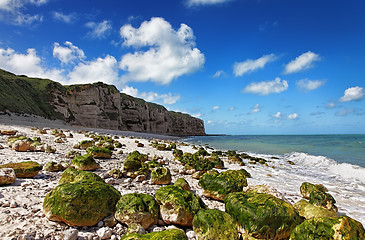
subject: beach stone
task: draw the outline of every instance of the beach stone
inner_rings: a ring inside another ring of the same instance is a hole
[[[183,178],[179,178],[175,181],[174,186],[179,186],[183,188],[185,190],[190,191],[191,189],[191,188],[188,182]]]
[[[97,234],[100,238],[100,239],[104,240],[105,239],[109,239],[112,235],[112,230],[108,227],[104,227],[100,228],[98,231],[97,229]]]
[[[59,185],[46,195],[43,205],[43,210],[46,217],[52,221],[61,221],[71,226],[91,226],[95,225],[100,221],[104,219],[105,217],[114,213],[116,204],[121,196],[119,192],[111,186],[99,181],[80,181],[82,182],[68,183]]]
[[[192,222],[195,215],[200,209],[206,209],[206,206],[199,196],[196,195],[189,191],[187,191],[178,186],[169,185],[169,186],[160,187],[157,191],[155,195],[157,201],[160,206],[160,214],[163,221],[168,224],[176,224],[184,226],[192,226]]]
[[[196,235],[197,239],[211,239],[230,240],[239,239],[239,235],[236,226],[235,222],[231,216],[227,213],[216,209],[210,209],[206,210],[202,209],[194,216],[193,223],[193,228]]]
[[[13,184],[14,183],[16,179],[16,175],[14,169],[10,168],[4,168],[0,169],[0,186],[9,185]]]
[[[151,180],[153,184],[163,185],[164,184],[170,184],[172,179],[170,169],[166,167],[155,167],[151,172]]]
[[[160,239],[173,240],[188,240],[188,239],[184,231],[180,229],[170,229],[166,230],[157,232],[153,232],[144,234],[133,233],[131,234],[126,234],[124,237],[123,235],[123,240],[149,240],[147,239],[154,240]]]
[[[148,159],[148,156],[144,154],[140,154],[138,151],[134,151],[128,155],[123,165],[123,174],[129,177],[135,178],[139,175],[144,174],[142,175],[147,175],[149,170],[147,165],[143,163]]]
[[[101,177],[94,173],[86,171],[79,170],[71,168],[68,168],[63,172],[61,177],[59,181],[60,184],[67,183],[73,183],[83,181],[96,181],[100,182],[105,183],[103,179]]]
[[[13,168],[16,175],[17,178],[31,178],[37,175],[39,171],[41,171],[43,167],[39,163],[32,161],[24,161],[26,162],[12,163],[11,163],[0,165],[0,169],[5,168]]]
[[[274,239],[285,239],[289,237],[291,232],[296,226],[302,222],[301,218],[295,209],[288,203],[269,194],[257,193],[249,193],[237,192],[235,193],[230,193],[225,200],[225,211],[232,216],[236,222],[239,233],[246,233],[255,238]]]
[[[30,151],[31,149],[31,144],[34,142],[27,139],[23,139],[25,140],[19,140],[15,141],[12,145],[12,149],[16,151],[23,152]]]
[[[113,169],[109,171],[108,174],[112,177],[116,179],[119,179],[123,177],[123,172],[121,170],[117,169]]]
[[[114,215],[111,215],[107,216],[107,217],[103,219],[104,226],[109,227],[113,227],[117,224],[117,220],[115,219]]]
[[[51,172],[59,172],[64,170],[65,169],[63,165],[59,163],[53,162],[53,161],[51,162],[47,162],[44,167],[44,171]]]
[[[84,140],[82,141],[78,144],[78,148],[84,150],[85,150],[90,147],[94,146],[94,141],[90,140]]]
[[[309,203],[319,207],[322,207],[328,210],[332,211],[336,213],[338,212],[337,206],[335,206],[336,201],[335,200],[331,194],[327,193],[327,189],[322,185],[319,184],[315,185],[307,182],[303,182],[300,188],[301,194],[302,192],[303,197],[309,199]]]
[[[317,218],[313,218],[305,221],[301,224],[296,227],[292,232],[290,236],[290,240],[313,239],[360,239],[365,239],[365,232],[364,228],[361,223],[349,217],[345,216],[339,216],[341,217],[329,218],[323,217]]]
[[[65,230],[63,233],[63,240],[76,240],[78,239],[78,235],[79,231],[76,229],[67,229],[69,230]]]
[[[214,166],[214,168],[221,169],[225,168],[224,167],[224,161],[219,158],[219,156],[218,156],[214,154],[215,155],[211,154],[213,155],[207,159],[209,159],[209,161],[213,162]]]
[[[97,147],[93,146],[95,147],[90,147],[86,149],[86,151],[87,153],[92,155],[94,158],[109,159],[111,158],[112,154],[111,150],[107,148],[103,147]]]
[[[175,157],[175,159],[181,162],[185,167],[185,168],[190,167],[198,171],[206,171],[211,169],[214,167],[214,163],[202,156],[197,153],[193,154],[189,153],[185,153],[180,157]]]
[[[193,175],[192,173],[192,178],[199,180],[206,172],[207,171],[196,171]]]
[[[16,135],[18,131],[17,130],[9,129],[5,129],[0,131],[2,135]]]
[[[337,213],[333,212],[321,207],[315,206],[311,204],[307,201],[303,199],[293,205],[294,208],[298,211],[299,215],[305,218],[305,219],[309,219],[317,217],[337,217]]]
[[[146,178],[146,175],[138,175],[135,180],[138,182],[142,182],[146,180],[147,176]]]
[[[243,169],[239,170],[228,170],[220,173],[216,172],[210,172],[203,175],[199,181],[199,185],[204,189],[203,195],[207,197],[222,201],[224,200],[229,193],[235,192],[239,192],[243,190],[243,187],[247,187],[247,181],[246,177],[250,175]]]
[[[159,207],[157,202],[153,196],[147,194],[131,193],[130,194],[126,194],[121,197],[118,202],[116,206],[115,218],[120,222],[129,225],[133,223],[140,224],[146,230],[151,224],[157,224],[158,219],[159,215]]]
[[[133,223],[129,225],[127,230],[126,235],[131,234],[146,234],[147,232],[141,225],[136,223]]]
[[[301,193],[304,198],[309,199],[310,199],[310,194],[313,192],[318,191],[322,192],[326,192],[328,191],[326,187],[321,184],[312,184],[308,182],[304,182],[301,184],[300,191]]]
[[[69,151],[65,156],[67,158],[73,159],[74,158],[78,156],[81,156],[81,153],[77,151],[73,150]]]
[[[99,169],[100,167],[100,165],[96,162],[91,154],[85,154],[81,156],[79,156],[74,158],[71,163],[70,166],[75,168],[79,170],[93,171]]]
[[[0,150],[5,148],[4,147],[4,145],[3,147],[0,143]]]
[[[264,193],[272,195],[286,202],[290,203],[288,199],[284,198],[286,197],[276,189],[272,187],[265,184],[261,184],[263,185],[248,186],[243,188],[243,192],[261,193]]]
[[[10,204],[10,208],[16,208],[18,205],[16,201],[15,200],[11,200]]]

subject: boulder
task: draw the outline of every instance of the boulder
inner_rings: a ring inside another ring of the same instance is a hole
[[[78,156],[81,156],[81,153],[77,151],[73,150],[69,151],[65,156],[67,158],[73,159],[74,158]]]
[[[130,194],[126,194],[121,197],[118,202],[116,206],[115,218],[120,222],[129,225],[133,223],[140,224],[146,230],[151,224],[157,224],[159,215],[159,207],[157,202],[153,196],[146,194],[132,193]]]
[[[214,154],[212,154],[210,158],[209,156],[209,160],[214,164],[214,168],[221,169],[225,168],[224,167],[224,161],[220,159],[218,155]]]
[[[194,216],[193,223],[193,229],[196,235],[197,239],[204,239],[208,240],[211,239],[230,240],[239,239],[238,231],[237,230],[236,225],[233,219],[228,213],[215,209],[210,209],[206,210],[202,209]]]
[[[264,193],[272,195],[286,202],[290,203],[288,199],[284,198],[286,197],[276,189],[272,187],[265,184],[261,184],[263,185],[248,186],[243,188],[243,192],[261,193]]]
[[[134,151],[128,155],[124,163],[123,168],[123,172],[126,176],[134,178],[142,174],[147,175],[149,170],[147,165],[144,163],[148,158],[148,156],[144,154],[140,154],[138,151]]]
[[[112,154],[111,150],[107,148],[101,147],[97,147],[93,146],[95,147],[90,147],[86,149],[86,151],[87,153],[92,155],[94,158],[98,158],[107,159],[111,158]]]
[[[116,179],[122,178],[123,176],[123,172],[121,170],[117,169],[113,169],[109,171],[108,174],[112,177]]]
[[[140,234],[134,233],[130,234],[126,234],[120,239],[123,240],[188,240],[188,239],[184,231],[179,229],[169,229],[163,231],[147,233],[148,234]]]
[[[170,184],[171,182],[171,174],[169,168],[163,167],[155,167],[151,172],[151,179],[152,183],[160,185],[166,184]]]
[[[90,140],[82,140],[78,145],[80,149],[85,150],[90,147],[94,146],[94,141]]]
[[[223,201],[229,193],[242,191],[243,187],[247,187],[247,179],[246,181],[247,172],[242,169],[240,170],[228,170],[221,173],[215,172],[210,172],[203,175],[199,181],[199,185],[204,189],[203,195],[217,200]]]
[[[71,226],[91,226],[95,225],[104,218],[109,215],[114,213],[116,204],[121,196],[119,192],[111,186],[99,181],[80,181],[82,182],[67,183],[59,185],[46,195],[43,205],[43,210],[47,218],[53,221],[61,221]]]
[[[304,219],[309,219],[317,217],[337,217],[337,215],[335,212],[331,211],[328,210],[321,207],[315,206],[311,204],[307,201],[303,199],[293,205],[293,206],[298,212],[300,216],[306,218]]]
[[[16,135],[18,131],[16,130],[9,129],[5,129],[0,131],[2,135]]]
[[[339,211],[335,205],[336,201],[335,200],[331,194],[327,193],[328,190],[322,185],[321,184],[317,184],[317,185],[306,182],[302,183],[302,184],[300,188],[301,194],[302,194],[304,198],[309,199],[309,203],[319,207],[322,207],[331,211],[335,212]]]
[[[310,194],[315,191],[326,192],[328,191],[326,187],[325,187],[321,184],[313,184],[306,182],[304,182],[301,184],[300,191],[304,198],[308,199],[310,198]]]
[[[176,157],[176,159],[182,163],[185,167],[190,167],[198,171],[205,171],[210,170],[214,167],[214,163],[200,155],[196,153],[194,154],[189,153],[185,153],[180,157]]]
[[[96,162],[91,154],[85,154],[81,156],[79,156],[74,158],[71,163],[70,166],[75,168],[79,170],[93,171],[100,168],[100,165],[97,163]]]
[[[16,175],[14,169],[10,168],[4,168],[0,169],[0,186],[6,185],[10,185],[14,183],[16,179]]]
[[[79,170],[72,168],[68,168],[63,172],[60,180],[59,181],[60,184],[69,183],[73,183],[83,181],[96,181],[104,183],[104,180],[99,176],[94,173],[86,171]]]
[[[12,163],[11,163],[0,165],[0,169],[5,168],[10,168],[14,169],[15,173],[17,178],[31,178],[37,175],[39,171],[41,171],[43,167],[39,164],[37,162],[31,161],[24,161],[26,162]]]
[[[184,226],[192,226],[192,222],[195,215],[200,209],[206,209],[206,206],[202,200],[197,196],[191,192],[183,189],[181,187],[169,185],[169,186],[160,187],[157,191],[155,195],[156,199],[160,206],[160,214],[163,221],[168,224],[176,224]]]
[[[287,239],[290,235],[291,231],[302,221],[296,210],[288,203],[269,194],[257,193],[247,193],[237,192],[229,194],[225,200],[225,211],[231,215],[234,219],[236,221],[239,232],[246,233],[255,238],[274,239]]]
[[[305,221],[301,224],[296,227],[292,232],[290,236],[290,240],[315,239],[329,239],[327,240],[336,239],[342,239],[355,240],[365,239],[365,232],[364,228],[361,223],[349,217],[345,216],[339,216],[341,217],[331,218],[322,217],[318,218],[313,218]]]
[[[191,188],[188,182],[183,178],[179,178],[175,181],[174,186],[179,186],[183,188],[185,190],[190,191],[191,189]]]
[[[56,172],[63,171],[65,169],[63,165],[61,163],[57,163],[52,161],[51,162],[47,162],[44,167],[44,170],[50,172]]]

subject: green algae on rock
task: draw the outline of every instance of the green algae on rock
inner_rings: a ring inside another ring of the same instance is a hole
[[[86,149],[86,151],[87,153],[92,155],[94,158],[98,158],[107,159],[111,158],[112,154],[112,151],[110,149],[102,147],[98,147],[94,146],[95,147],[90,147]]]
[[[243,187],[247,186],[247,182],[246,178],[249,174],[243,169],[239,170],[228,170],[221,173],[216,172],[212,172],[204,174],[199,181],[199,185],[204,189],[203,195],[217,200],[223,201],[229,193],[242,191]]]
[[[327,209],[310,204],[309,202],[303,199],[293,205],[294,208],[298,211],[299,215],[305,218],[305,219],[309,219],[317,217],[337,217],[337,215],[335,212],[327,210]]]
[[[331,239],[356,240],[361,240],[365,239],[365,232],[364,228],[361,223],[347,216],[339,216],[341,217],[331,218],[322,217],[320,218],[313,218],[305,221],[301,224],[296,227],[292,232],[290,236],[290,240],[314,239],[333,240]]]
[[[147,175],[149,170],[148,166],[144,162],[148,159],[148,155],[142,154],[137,151],[134,151],[128,155],[123,165],[123,172],[126,176],[134,178],[141,174],[146,175]]]
[[[86,171],[79,170],[72,168],[68,168],[63,172],[60,180],[59,181],[60,184],[69,183],[73,183],[83,181],[96,181],[104,183],[104,180],[100,177],[94,173]]]
[[[30,178],[35,177],[38,173],[38,172],[42,170],[43,166],[38,163],[34,161],[24,161],[26,162],[12,163],[11,163],[0,165],[0,169],[3,168],[13,168],[17,178]]]
[[[52,161],[51,162],[47,162],[44,167],[44,171],[51,172],[59,172],[64,170],[65,168],[61,163],[57,163]]]
[[[47,218],[53,221],[61,221],[71,226],[93,226],[107,216],[114,213],[116,204],[121,196],[119,192],[111,186],[99,181],[80,181],[82,182],[67,183],[59,185],[46,195],[43,205],[43,210]]]
[[[325,187],[321,184],[312,184],[308,182],[304,182],[301,184],[300,191],[304,198],[308,199],[310,198],[310,194],[315,191],[326,192],[328,191],[326,187]]]
[[[85,150],[90,147],[94,146],[94,141],[90,140],[82,140],[78,145],[80,149]]]
[[[100,168],[100,166],[95,160],[91,154],[83,154],[85,155],[75,157],[72,161],[70,165],[70,166],[75,168],[79,170],[93,171]]]
[[[237,192],[235,193],[230,193],[225,200],[225,211],[233,217],[237,224],[239,232],[243,233],[247,233],[251,236],[256,238],[275,239],[287,239],[290,235],[291,231],[302,221],[296,210],[288,203],[269,194],[255,193],[245,193]]]
[[[188,182],[183,178],[179,178],[175,181],[174,186],[179,186],[183,188],[185,190],[190,191],[191,189],[191,188]]]
[[[188,240],[188,239],[184,231],[179,229],[170,229],[158,232],[153,232],[145,234],[140,234],[134,233],[130,234],[126,234],[122,236],[121,240]]]
[[[178,186],[169,185],[169,186],[160,187],[157,191],[155,195],[156,199],[160,206],[160,214],[163,221],[168,224],[176,224],[184,226],[192,226],[192,222],[195,214],[201,209],[206,209],[206,206],[199,196],[196,195],[189,191],[187,191],[182,188]]]
[[[115,218],[120,222],[129,225],[133,223],[140,224],[146,230],[151,224],[157,224],[158,219],[159,215],[159,206],[157,202],[153,196],[146,194],[132,193],[130,194],[126,194],[121,197],[118,202],[116,206]]]
[[[160,185],[166,184],[170,184],[172,179],[171,174],[169,168],[165,167],[155,167],[157,168],[153,168],[151,172],[151,179],[152,183]]]
[[[320,207],[322,207],[331,211],[335,212],[339,211],[335,205],[336,202],[332,195],[326,192],[328,191],[323,185],[319,184],[315,185],[307,182],[303,182],[300,188],[301,193],[303,197],[309,199],[309,202],[314,205]]]
[[[0,186],[9,185],[13,184],[16,180],[16,177],[14,169],[10,168],[1,168],[0,171]]]
[[[194,154],[189,153],[185,153],[180,157],[176,157],[176,160],[180,161],[183,165],[187,166],[191,166],[193,168],[198,171],[204,171],[212,169],[214,167],[214,163],[196,153]]]
[[[196,234],[198,240],[204,240],[216,239],[225,240],[230,240],[239,239],[238,231],[237,230],[236,225],[233,219],[228,213],[215,209],[210,209],[206,210],[202,209],[194,216],[193,223],[193,229]]]

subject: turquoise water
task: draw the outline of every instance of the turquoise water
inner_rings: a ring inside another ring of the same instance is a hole
[[[323,156],[341,163],[348,163],[360,166],[365,168],[365,134],[356,134],[352,135],[238,135],[212,136],[192,137],[185,140],[195,144],[203,145],[207,144],[216,149],[227,150],[231,149],[234,150],[263,154],[278,155],[282,155],[296,152],[305,153],[316,156]]]

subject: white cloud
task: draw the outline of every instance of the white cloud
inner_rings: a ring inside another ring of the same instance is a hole
[[[75,13],[67,14],[65,14],[61,12],[53,12],[53,18],[56,20],[67,23],[71,23],[75,21],[77,18]]]
[[[208,124],[212,124],[214,122],[212,120],[208,120],[207,123]]]
[[[220,106],[213,106],[212,110],[213,108],[213,111],[219,110],[217,109],[220,109]]]
[[[90,28],[92,30],[87,34],[90,36],[94,38],[97,38],[101,39],[106,37],[110,32],[112,28],[111,21],[105,20],[99,23],[93,22],[88,22],[86,25],[86,27]]]
[[[232,0],[187,0],[187,5],[191,7],[191,6],[206,5],[210,5],[219,4],[231,1]]]
[[[250,114],[256,113],[260,111],[261,109],[260,110],[260,105],[258,104],[256,104],[250,112]]]
[[[275,61],[277,58],[278,57],[274,54],[268,54],[270,55],[265,55],[260,58],[255,60],[251,59],[247,59],[246,61],[242,62],[238,62],[234,63],[233,70],[235,76],[241,76],[247,73],[253,72],[254,71],[258,69],[263,69],[267,63]]]
[[[128,24],[121,27],[120,32],[121,36],[124,40],[123,46],[138,48],[144,48],[148,47],[149,49],[145,51],[142,50],[127,54],[122,57],[120,64],[120,68],[127,72],[123,77],[123,81],[136,81],[140,82],[151,81],[161,84],[168,84],[173,80],[185,74],[188,74],[196,71],[204,65],[205,57],[195,45],[195,37],[191,28],[185,24],[181,24],[179,29],[176,31],[172,28],[171,24],[162,18],[151,18],[151,20],[143,22],[139,28],[135,28]]]
[[[319,55],[314,53],[310,51],[307,52],[302,54],[295,59],[288,63],[285,67],[284,73],[287,74],[289,74],[299,72],[310,68],[313,66],[313,62],[317,61],[321,60],[320,59]]]
[[[213,76],[213,78],[219,78],[226,73],[222,70],[220,70],[216,72]]]
[[[193,117],[200,118],[202,115],[200,112],[196,114],[192,114]]]
[[[243,90],[244,93],[250,93],[262,95],[267,95],[273,93],[279,93],[284,91],[288,89],[288,82],[285,80],[281,80],[278,76],[275,80],[271,81],[254,82],[250,84],[244,89]]]
[[[282,116],[281,112],[277,112],[276,114],[272,115],[272,117],[277,118],[281,118]]]
[[[324,106],[328,109],[331,109],[337,106],[336,105],[334,102],[329,102],[329,103]]]
[[[351,108],[351,109],[344,108],[334,114],[337,116],[346,116],[355,112],[355,110]]]
[[[20,75],[26,75],[30,77],[48,78],[53,80],[60,81],[64,81],[63,70],[57,69],[48,69],[42,66],[42,60],[37,54],[35,49],[31,48],[28,49],[26,54],[16,53],[13,49],[7,48],[9,49],[4,49],[0,48],[0,68],[11,72]]]
[[[135,97],[141,98],[149,102],[154,102],[161,103],[169,105],[175,104],[181,97],[180,95],[173,95],[170,93],[161,95],[157,93],[150,91],[152,92],[139,92],[139,90],[135,88],[127,86],[122,89],[123,94],[124,93]],[[197,116],[198,117],[202,116],[201,115]]]
[[[324,85],[326,81],[324,80],[310,80],[306,78],[307,79],[303,79],[296,82],[297,87],[302,90],[307,92],[310,91],[314,90]]]
[[[39,15],[33,15],[27,14],[23,12],[26,8],[25,6],[28,5],[34,5],[39,6],[43,4],[47,3],[48,0],[0,0],[0,21],[4,21],[8,22],[12,24],[20,25],[25,24],[31,24],[38,21],[43,21],[43,16]]]
[[[85,59],[85,55],[83,51],[76,46],[74,46],[71,42],[67,41],[63,44],[66,46],[60,46],[60,44],[56,42],[55,44],[54,42],[53,56],[57,58],[64,64],[73,63],[77,60],[81,60]]]
[[[292,113],[294,114],[290,114],[288,117],[289,120],[293,120],[298,118],[299,115],[296,113]]]
[[[346,102],[360,100],[364,98],[365,96],[365,92],[364,88],[357,86],[356,87],[352,87],[345,90],[344,94],[345,95],[338,100],[341,102]]]
[[[94,61],[82,62],[78,64],[78,65],[74,67],[73,71],[68,74],[69,80],[68,84],[80,84],[98,82],[103,82],[107,84],[115,84],[118,80],[118,67],[116,59],[112,56],[108,55],[104,58],[98,58]]]
[[[229,108],[229,111],[234,111],[235,109],[235,107],[233,106]]]

